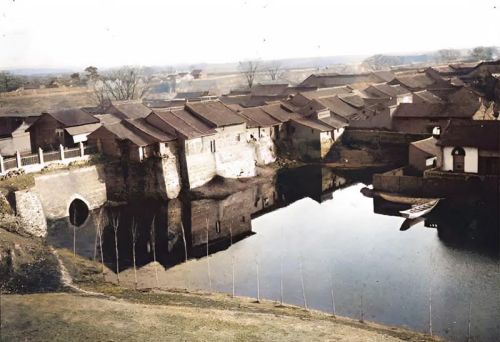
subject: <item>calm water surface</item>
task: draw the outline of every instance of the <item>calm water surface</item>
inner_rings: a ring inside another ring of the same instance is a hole
[[[464,207],[445,200],[425,219],[404,231],[399,230],[405,219],[396,215],[403,207],[363,196],[360,191],[365,186],[355,177],[335,174],[332,170],[313,167],[283,172],[274,180],[219,200],[207,199],[134,204],[106,210],[102,217],[120,216],[118,234],[120,282],[133,288],[134,280],[130,226],[136,221],[139,231],[136,245],[138,286],[144,288],[152,287],[201,289],[233,293],[244,296],[266,298],[330,312],[340,315],[429,332],[431,325],[433,333],[454,341],[500,341],[500,269],[498,223],[498,208],[479,203],[476,207]],[[83,226],[75,230],[76,253],[92,258],[99,254],[94,222],[99,216],[96,210]],[[52,225],[49,239],[56,245],[73,249],[73,230],[63,220]],[[110,269],[115,269],[114,232],[109,225],[104,231],[104,257]],[[110,271],[107,278],[116,282],[117,275]],[[209,243],[207,259],[207,231]]]

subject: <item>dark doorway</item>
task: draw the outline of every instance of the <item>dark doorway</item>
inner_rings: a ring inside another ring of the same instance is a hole
[[[456,172],[464,172],[464,168],[465,152],[463,148],[459,147],[455,147],[452,151],[453,163],[453,171]]]
[[[69,209],[69,215],[70,223],[75,226],[81,226],[87,220],[89,213],[89,209],[87,205],[83,201],[79,199],[76,199],[71,202]]]

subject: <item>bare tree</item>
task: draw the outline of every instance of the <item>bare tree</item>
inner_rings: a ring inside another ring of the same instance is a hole
[[[269,63],[266,66],[265,70],[269,77],[274,81],[278,79],[281,75],[282,71],[282,63],[279,61],[273,61]]]
[[[104,268],[103,247],[103,239],[102,237],[105,224],[104,219],[103,212],[104,208],[101,208],[98,213],[94,218],[94,224],[96,229],[96,233],[99,243],[100,250],[100,254],[102,269],[102,273],[104,277],[105,266]]]
[[[253,60],[243,62],[239,62],[239,69],[242,74],[245,78],[247,82],[249,88],[251,88],[253,85],[255,78],[260,66],[260,62]]]
[[[209,252],[209,229],[208,216],[206,219],[206,240],[207,238],[206,247],[207,265],[207,272],[208,276],[209,284],[210,291],[212,291],[211,273],[210,269]]]
[[[119,272],[119,259],[118,240],[118,236],[117,236],[119,224],[119,214],[117,215],[112,217],[112,226],[114,231],[115,249],[115,257],[116,271],[118,285],[120,283]]]
[[[150,84],[151,76],[144,76],[143,69],[132,67],[123,67],[99,76],[92,84],[94,98],[100,103],[105,100],[132,100],[142,98],[150,88]]]
[[[135,285],[135,289],[137,289],[138,285],[137,275],[136,260],[136,253],[137,233],[137,222],[136,224],[134,217],[132,220],[131,230],[132,240],[132,249],[133,263],[134,275]]]
[[[158,289],[159,287],[159,281],[157,268],[156,255],[156,242],[155,223],[155,217],[154,215],[151,225],[151,230],[150,232],[151,240],[153,255],[154,266],[156,282]]]

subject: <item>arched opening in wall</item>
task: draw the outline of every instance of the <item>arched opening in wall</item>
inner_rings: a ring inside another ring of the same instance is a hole
[[[464,172],[465,156],[465,151],[463,148],[459,147],[455,147],[452,151],[453,163],[453,171],[456,172]]]
[[[80,199],[74,199],[71,203],[69,209],[69,215],[70,223],[75,226],[80,226],[84,224],[84,223],[87,219],[89,215],[89,209],[85,202],[84,202]]]

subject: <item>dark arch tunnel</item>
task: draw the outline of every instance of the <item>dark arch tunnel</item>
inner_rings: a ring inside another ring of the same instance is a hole
[[[69,215],[70,223],[75,226],[80,226],[84,224],[87,219],[89,215],[89,209],[86,203],[80,199],[77,198],[72,201],[69,208]]]

